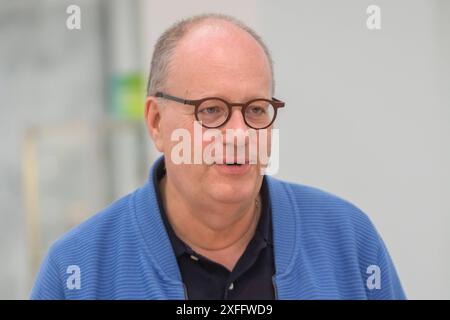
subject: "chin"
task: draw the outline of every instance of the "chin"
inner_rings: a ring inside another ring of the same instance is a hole
[[[206,192],[214,199],[217,201],[229,203],[236,203],[241,202],[247,200],[255,195],[255,189],[257,188],[256,184],[259,182],[254,177],[251,179],[219,179],[212,182],[208,184]]]

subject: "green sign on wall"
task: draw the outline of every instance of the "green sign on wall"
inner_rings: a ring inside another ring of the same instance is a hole
[[[145,89],[144,78],[142,74],[135,72],[125,73],[113,76],[111,90],[111,112],[113,117],[121,119],[142,119],[144,113],[145,93]]]

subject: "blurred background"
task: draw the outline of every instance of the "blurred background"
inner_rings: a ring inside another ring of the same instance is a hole
[[[259,33],[267,43],[275,61],[276,96],[288,104],[280,114],[277,125],[280,130],[280,169],[277,177],[321,188],[351,201],[367,213],[386,242],[408,296],[412,299],[450,299],[450,0],[317,0],[305,1],[245,0],[210,1],[82,0],[0,0],[0,299],[27,299],[39,264],[49,245],[65,232],[121,196],[131,192],[145,182],[151,164],[157,155],[147,135],[143,120],[143,106],[147,76],[153,45],[160,34],[178,19],[195,14],[210,12],[230,14],[244,21]],[[373,3],[381,8],[381,30],[368,30],[366,8]],[[66,27],[67,7],[75,4],[81,8],[81,29],[70,30]]]

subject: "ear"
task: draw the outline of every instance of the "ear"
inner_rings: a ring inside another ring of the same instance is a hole
[[[158,151],[163,152],[163,138],[160,126],[162,114],[161,113],[162,109],[157,100],[156,97],[150,96],[146,98],[145,107],[145,117],[147,128],[149,134],[152,138]]]

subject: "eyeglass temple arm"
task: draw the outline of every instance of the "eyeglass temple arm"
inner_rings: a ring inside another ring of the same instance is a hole
[[[272,100],[277,103],[277,107],[279,108],[283,108],[285,106],[285,102],[281,101],[282,100],[277,99],[274,97],[272,97]]]
[[[154,95],[157,97],[159,97],[174,101],[184,104],[190,104],[190,105],[194,104],[192,100],[189,100],[183,99],[173,96],[166,94],[165,94],[162,92],[158,92]]]

